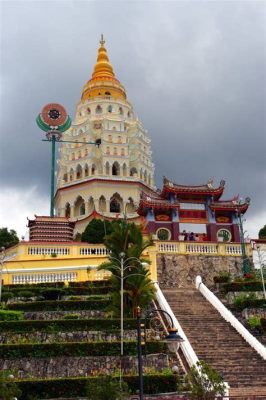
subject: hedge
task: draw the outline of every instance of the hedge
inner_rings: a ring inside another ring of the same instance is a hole
[[[104,330],[109,331],[120,329],[120,319],[79,319],[77,320],[25,320],[17,322],[18,321],[10,321],[0,322],[0,332],[10,332],[15,333],[34,332],[36,331],[41,332],[68,332],[83,331],[87,331],[91,330],[96,331]],[[124,319],[124,329],[136,329],[136,319]]]
[[[233,308],[235,308],[240,311],[246,308],[266,308],[266,300],[264,299],[260,299],[246,298],[242,300],[240,300],[236,305],[237,299],[238,298],[235,298]]]
[[[18,297],[18,293],[23,293],[24,291],[28,292],[28,291],[32,292],[34,296],[36,296],[41,295],[42,290],[53,289],[60,289],[63,291],[62,295],[88,295],[107,294],[111,291],[111,287],[109,286],[90,287],[84,286],[72,287],[64,288],[48,287],[50,288],[44,287],[37,287],[30,285],[24,286],[26,285],[20,285],[23,287],[13,288],[11,289],[14,296],[12,297]],[[12,292],[9,292],[9,289],[4,289],[3,294],[7,294]]]
[[[23,318],[23,313],[20,311],[16,311],[0,310],[0,321],[15,321],[22,320]]]
[[[90,382],[97,381],[102,385],[104,381],[104,377],[91,377],[87,378],[65,378],[57,379],[35,380],[16,381],[17,384],[22,393],[18,400],[29,400],[38,394],[38,398],[46,399],[64,397],[86,397],[86,389]],[[167,374],[159,374],[146,375],[143,376],[145,394],[154,394],[168,392],[176,392],[178,389],[179,381],[177,376],[169,373]],[[127,383],[132,393],[136,393],[139,388],[139,376],[123,376],[124,381]]]
[[[241,282],[233,282],[224,284],[222,288],[223,292],[227,293],[230,292],[242,292],[249,291],[262,291],[262,282],[260,281],[245,281]]]
[[[110,302],[106,300],[102,300],[96,299],[98,300],[73,301],[75,300],[61,301],[38,301],[34,302],[14,303],[8,304],[7,307],[10,310],[16,310],[32,312],[35,311],[53,311],[60,310],[64,311],[73,310],[103,310]]]
[[[27,357],[28,358],[58,357],[62,356],[67,357],[104,356],[118,356],[120,353],[120,341],[116,341],[112,342],[83,342],[40,344],[19,344],[12,345],[6,344],[0,345],[0,359],[8,359],[13,358],[18,359]],[[147,354],[166,353],[168,348],[164,342],[153,341],[155,342],[146,342],[146,350]],[[137,354],[137,343],[133,341],[124,341],[124,354],[129,356]]]

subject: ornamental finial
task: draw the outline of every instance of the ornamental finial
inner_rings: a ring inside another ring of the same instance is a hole
[[[102,47],[104,46],[105,42],[103,34],[101,34],[101,36],[100,43]]]

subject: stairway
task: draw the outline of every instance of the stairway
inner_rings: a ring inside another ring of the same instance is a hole
[[[223,376],[225,381],[229,382],[231,395],[248,395],[257,394],[266,395],[266,363],[260,356],[238,333],[229,323],[225,321],[213,306],[204,298],[200,292],[195,289],[186,289],[166,288],[163,292],[169,304],[180,323],[199,359],[208,363]]]

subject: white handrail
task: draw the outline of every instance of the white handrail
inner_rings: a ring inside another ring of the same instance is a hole
[[[180,335],[185,341],[180,343],[180,346],[188,364],[190,367],[195,366],[198,370],[201,375],[201,371],[197,364],[199,360],[187,337],[184,332],[180,324],[174,314],[169,304],[165,298],[157,282],[153,282],[156,289],[156,299],[160,307],[168,313],[169,313],[173,321],[175,327]],[[225,386],[225,392],[224,396],[229,396],[229,391],[230,387],[228,382],[224,382]],[[221,397],[222,400],[225,397]]]
[[[156,289],[156,299],[159,304],[160,308],[164,310],[168,313],[169,313],[173,320],[174,325],[178,332],[184,340],[184,342],[181,342],[180,346],[187,361],[190,367],[194,365],[196,365],[199,360],[188,339],[185,334],[180,324],[174,314],[169,304],[165,298],[157,282],[153,282]]]
[[[254,348],[265,361],[266,359],[266,347],[261,344],[236,318],[222,303],[203,283],[201,277],[197,275],[196,280],[196,287],[210,303],[214,306],[224,319],[232,325],[238,332],[250,345],[250,346]]]

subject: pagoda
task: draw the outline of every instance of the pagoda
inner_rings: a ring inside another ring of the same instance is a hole
[[[153,234],[156,239],[165,240],[193,240],[215,242],[219,241],[232,242],[240,242],[239,221],[239,214],[244,214],[248,208],[249,204],[249,198],[240,203],[238,195],[230,200],[220,200],[223,194],[225,183],[223,179],[218,186],[214,187],[211,178],[206,184],[195,186],[191,186],[177,184],[164,177],[163,189],[152,196],[142,193],[138,209],[139,215],[146,218],[146,228],[149,233]]]
[[[55,197],[56,216],[65,217],[76,222],[75,231],[82,232],[93,217],[110,219],[125,216],[137,222],[141,220],[136,211],[140,198],[141,193],[153,194],[155,189],[154,182],[154,167],[150,142],[147,132],[136,115],[132,106],[127,99],[126,90],[116,77],[108,56],[103,37],[101,37],[97,60],[91,79],[85,85],[82,92],[81,99],[77,105],[75,117],[71,128],[64,133],[63,140],[78,143],[61,143],[57,177],[57,191]]]

